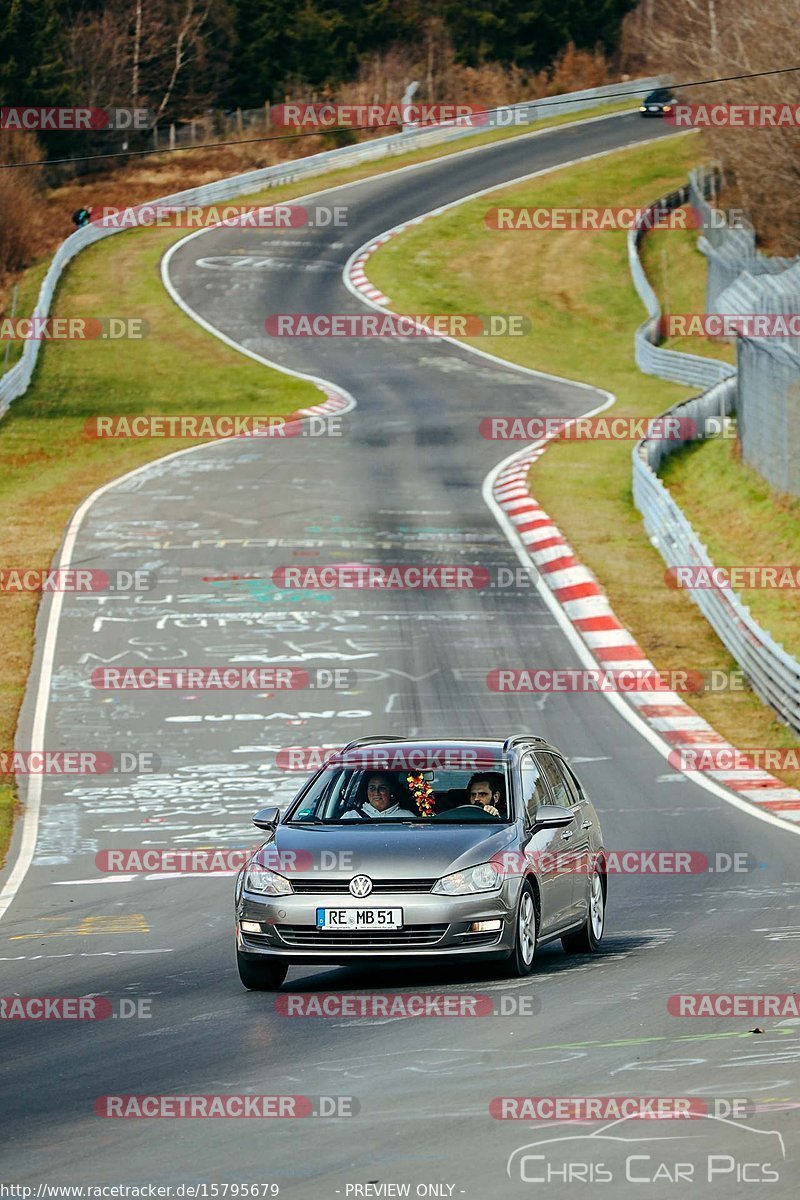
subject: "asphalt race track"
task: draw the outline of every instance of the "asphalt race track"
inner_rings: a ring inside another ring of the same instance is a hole
[[[277,1184],[282,1196],[313,1200],[359,1195],[530,1196],[593,1184],[593,1194],[792,1197],[797,1192],[798,1021],[679,1018],[667,1013],[667,997],[677,992],[792,992],[797,982],[797,830],[744,813],[677,773],[600,695],[502,695],[486,689],[486,672],[502,666],[575,667],[579,659],[532,586],[446,591],[280,591],[270,580],[276,566],[341,562],[482,564],[498,580],[520,563],[481,495],[484,478],[516,446],[482,440],[477,422],[489,414],[579,414],[603,403],[602,394],[493,363],[443,340],[270,339],[263,324],[271,313],[364,312],[341,278],[352,251],[391,226],[489,185],[670,131],[655,123],[622,116],[490,147],[337,189],[319,201],[349,206],[347,227],[277,231],[219,228],[184,241],[169,260],[169,282],[189,309],[238,344],[284,366],[322,377],[354,397],[341,437],[222,441],[141,470],[97,498],[82,521],[71,560],[81,565],[155,571],[157,586],[139,595],[66,595],[54,642],[44,640],[53,596],[42,600],[37,655],[18,742],[30,745],[39,672],[53,653],[44,746],[158,754],[158,775],[46,776],[34,860],[0,924],[3,995],[105,997],[150,1002],[151,1016],[89,1021],[0,1021],[3,1116],[0,1176],[17,1184],[41,1184]],[[604,953],[590,959],[564,956],[559,943],[543,948],[531,979],[509,982],[475,970],[292,969],[283,992],[480,992],[509,1014],[477,1019],[290,1018],[277,1012],[275,996],[243,991],[234,969],[231,875],[112,874],[97,867],[96,853],[119,847],[245,847],[256,840],[248,818],[258,807],[288,801],[303,776],[277,768],[276,753],[287,746],[335,745],[372,731],[415,736],[505,734],[521,730],[543,733],[566,751],[595,801],[610,847],[749,855],[747,872],[612,877]],[[113,692],[91,686],[91,671],[104,666],[281,664],[348,672],[347,687],[268,693]],[[213,1093],[354,1097],[355,1116],[271,1120],[109,1119],[95,1114],[103,1095]],[[488,1107],[495,1096],[706,1097],[711,1115],[691,1122],[635,1121],[613,1127],[493,1119]],[[731,1121],[713,1100],[748,1101],[748,1116]],[[20,821],[5,877],[20,850]]]

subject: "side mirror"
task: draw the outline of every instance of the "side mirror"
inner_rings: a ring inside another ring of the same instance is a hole
[[[269,807],[258,811],[252,818],[253,824],[258,828],[267,831],[271,831],[279,823],[280,817],[280,809],[276,807]]]
[[[560,806],[559,805],[542,805],[536,809],[533,820],[533,830],[563,827],[569,825],[573,819],[573,815],[571,811]]]

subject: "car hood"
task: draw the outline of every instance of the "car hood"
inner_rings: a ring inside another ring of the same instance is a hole
[[[449,872],[484,862],[515,844],[517,832],[513,825],[492,826],[476,823],[467,825],[427,824],[416,827],[348,822],[341,826],[278,826],[274,835],[256,854],[256,859],[272,869],[294,878],[324,878],[349,880],[354,874],[365,873],[375,880],[437,878]]]

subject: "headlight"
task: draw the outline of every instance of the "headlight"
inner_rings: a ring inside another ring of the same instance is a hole
[[[665,105],[663,109],[664,112],[669,112],[673,109],[671,105]]]
[[[646,106],[642,105],[641,107],[640,105],[640,111],[643,112],[647,111],[647,110]]]
[[[262,867],[250,867],[246,873],[245,890],[270,895],[283,895],[292,893],[293,889],[289,880],[278,874]]]
[[[438,880],[432,889],[433,893],[448,895],[463,895],[494,890],[500,887],[503,881],[503,875],[490,863],[484,863],[471,868],[445,876]]]

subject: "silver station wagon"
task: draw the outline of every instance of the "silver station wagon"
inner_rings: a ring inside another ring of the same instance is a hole
[[[558,938],[569,953],[593,953],[603,937],[607,891],[604,845],[597,815],[583,787],[559,751],[539,737],[517,735],[502,739],[419,741],[385,737],[353,741],[312,775],[282,815],[277,808],[261,810],[252,820],[269,836],[240,872],[236,885],[236,953],[241,982],[251,990],[275,990],[281,986],[291,965],[438,960],[494,961],[499,975],[524,976],[533,970],[537,947]]]

